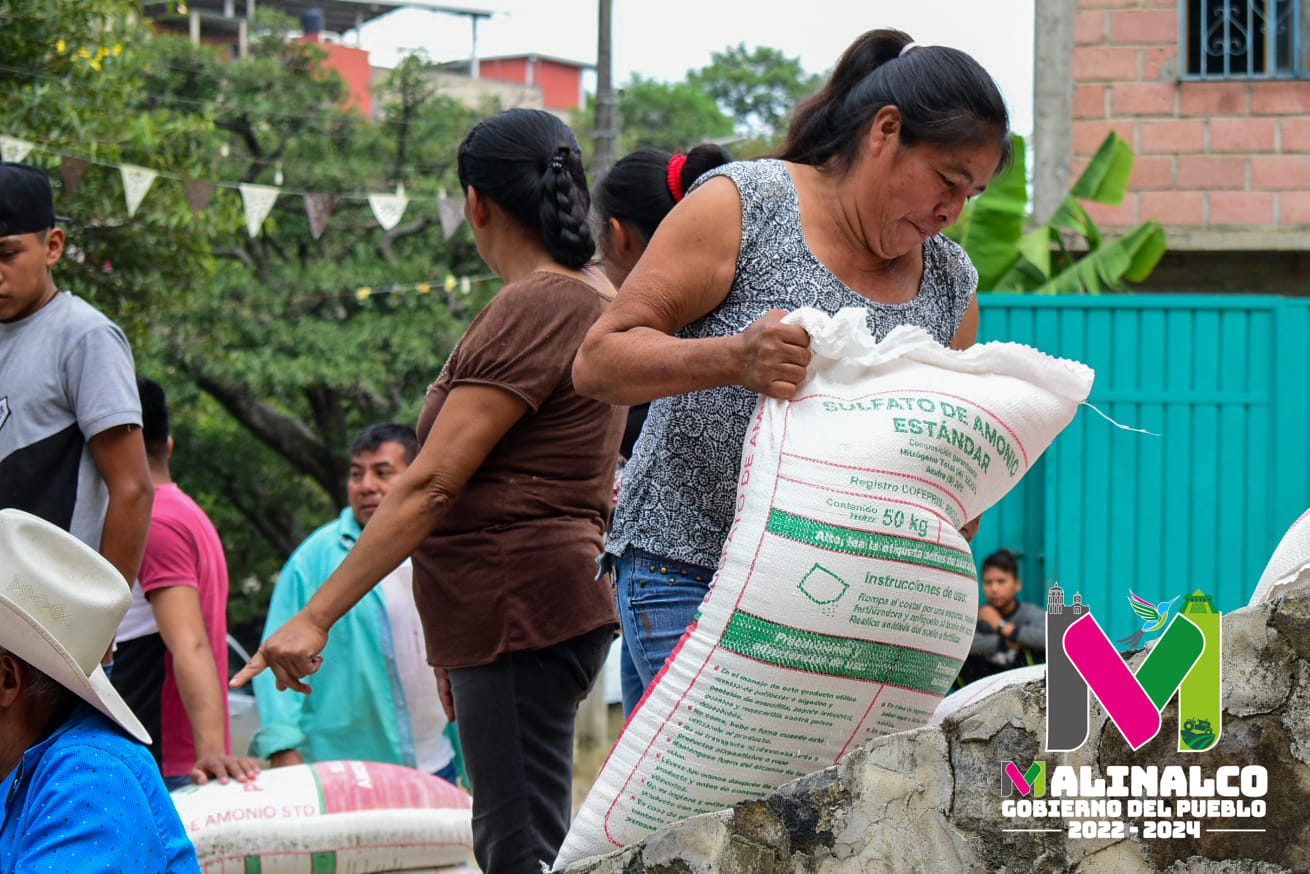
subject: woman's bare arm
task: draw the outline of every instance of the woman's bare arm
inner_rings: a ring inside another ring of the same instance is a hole
[[[375,585],[411,554],[443,519],[468,482],[500,440],[528,409],[526,402],[510,391],[489,385],[458,385],[450,392],[415,462],[399,476],[344,560],[296,615],[265,641],[246,667],[234,677],[231,686],[238,687],[267,667],[274,671],[280,688],[309,693],[312,689],[300,679],[316,671],[330,627]]]
[[[721,305],[732,287],[741,240],[741,199],[734,184],[725,178],[713,178],[684,200],[665,218],[613,303],[589,331],[574,362],[573,379],[578,393],[619,405],[633,405],[660,397],[737,383],[777,396],[786,396],[803,377],[808,360],[808,336],[798,327],[780,325],[781,311],[770,313],[740,336],[693,339],[678,339],[671,334]]]

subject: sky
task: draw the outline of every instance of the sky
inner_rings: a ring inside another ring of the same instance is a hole
[[[662,81],[680,81],[688,71],[709,64],[712,53],[731,45],[770,46],[798,59],[808,72],[821,73],[831,68],[846,46],[862,32],[879,27],[896,27],[909,33],[918,43],[949,45],[969,52],[995,77],[1010,109],[1013,129],[1024,134],[1032,128],[1033,34],[1033,0],[863,0],[802,0],[797,4],[754,0],[613,0],[613,75],[619,87],[635,74]],[[498,13],[478,23],[478,50],[480,57],[531,52],[593,63],[596,58],[598,0],[487,0],[483,4],[446,0],[442,5],[488,10]],[[390,68],[403,53],[420,49],[437,62],[469,57],[472,31],[467,17],[416,9],[402,9],[363,25],[359,43],[373,54],[373,64]]]

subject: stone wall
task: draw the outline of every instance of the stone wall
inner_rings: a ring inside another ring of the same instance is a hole
[[[1309,586],[1270,605],[1248,608],[1224,618],[1223,664],[1224,720],[1221,740],[1206,753],[1181,755],[1173,751],[1177,720],[1175,703],[1168,705],[1161,734],[1134,754],[1094,703],[1089,743],[1075,753],[1042,753],[1046,711],[1044,681],[1010,687],[970,705],[937,726],[880,738],[829,768],[786,785],[770,797],[672,825],[637,846],[569,868],[570,874],[789,874],[839,872],[846,874],[936,874],[940,872],[1077,872],[1081,874],[1236,874],[1310,871],[1310,599]],[[1007,833],[1000,829],[1052,824],[1000,819],[1000,768],[1005,761],[1025,762],[1044,758],[1049,765],[1090,765],[1099,775],[1106,764],[1199,765],[1208,776],[1222,765],[1263,764],[1269,772],[1268,812],[1263,820],[1239,824],[1266,828],[1264,833],[1208,833],[1186,839],[1072,839],[1065,832]]]

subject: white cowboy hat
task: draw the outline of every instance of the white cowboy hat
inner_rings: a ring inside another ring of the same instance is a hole
[[[130,602],[129,586],[113,565],[69,533],[33,515],[14,509],[0,510],[0,646],[75,693],[145,745],[152,742],[149,734],[112,686],[100,663]]]

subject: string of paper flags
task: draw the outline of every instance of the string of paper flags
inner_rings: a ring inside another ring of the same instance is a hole
[[[343,194],[283,188],[281,169],[276,170],[273,184],[237,183],[199,179],[137,165],[106,161],[71,153],[57,147],[7,135],[0,135],[0,160],[22,162],[36,149],[58,155],[64,197],[74,197],[89,164],[119,170],[128,217],[133,217],[158,177],[182,181],[191,211],[197,215],[207,207],[218,188],[236,189],[241,196],[248,235],[253,238],[257,235],[280,196],[299,196],[303,198],[312,236],[317,240],[323,233],[338,201],[344,199],[366,200],[376,221],[383,230],[390,230],[398,225],[413,201],[435,202],[438,221],[447,240],[464,220],[464,200],[461,196],[409,197],[400,183],[394,192],[372,192],[361,194]]]
[[[386,283],[327,291],[300,293],[278,299],[283,304],[300,304],[329,301],[353,300],[361,303],[386,297],[413,293],[422,296],[441,291],[448,295],[457,293],[462,296],[470,295],[474,287],[491,282],[499,282],[500,278],[493,273],[472,276],[448,274],[443,278],[420,282],[400,283]],[[201,311],[212,304],[203,303],[179,304],[175,302],[151,311],[154,316],[176,315]]]

